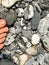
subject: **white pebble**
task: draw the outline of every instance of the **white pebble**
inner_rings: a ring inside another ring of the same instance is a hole
[[[31,41],[33,45],[35,45],[39,43],[40,39],[39,35],[38,34],[34,34],[32,37]]]

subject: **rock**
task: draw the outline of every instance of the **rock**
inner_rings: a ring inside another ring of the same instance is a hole
[[[49,37],[45,35],[44,37],[43,35],[42,41],[43,39],[43,44],[46,50],[49,51]]]
[[[26,43],[28,42],[28,39],[26,37],[22,36],[23,41]]]
[[[24,17],[26,20],[31,19],[34,15],[33,6],[32,5],[28,5],[24,10]],[[28,12],[29,12],[29,13],[28,14]]]
[[[31,39],[32,35],[32,30],[23,30],[22,33],[26,38]]]
[[[32,65],[36,62],[35,61],[33,57],[32,58],[28,60],[25,64],[26,65]]]
[[[18,42],[18,44],[21,50],[24,51],[25,50],[25,46],[20,42]]]
[[[40,20],[38,28],[40,34],[42,35],[46,35],[48,31],[49,25],[49,17],[47,15],[46,17]]]
[[[11,0],[13,1],[9,0],[2,0],[2,4],[3,6],[8,8],[15,4],[17,2],[22,0]]]
[[[14,11],[12,10],[9,11],[2,8],[1,9],[3,10],[0,10],[1,11],[0,14],[0,18],[2,18],[6,20],[7,21],[7,25],[10,26],[13,24],[16,19],[16,15]]]
[[[20,56],[20,65],[24,65],[27,60],[27,58],[28,58],[26,54],[24,54]]]
[[[30,47],[26,49],[26,53],[28,53],[30,55],[37,55],[38,51],[38,48],[35,46],[31,47]]]
[[[38,57],[37,61],[41,64],[43,63],[45,59],[44,55],[40,54]]]
[[[12,57],[14,63],[17,64],[19,64],[19,59],[15,56]]]
[[[39,13],[35,11],[34,14],[33,18],[31,20],[31,28],[33,31],[38,29],[38,27],[40,19],[40,13]]]
[[[40,36],[37,34],[33,34],[35,35],[32,35],[31,41],[33,45],[35,45],[39,44],[40,40]]]
[[[4,43],[4,45],[9,45],[14,41],[15,41],[14,37],[12,36],[10,35],[12,34],[8,34],[6,39]]]
[[[21,8],[17,8],[19,9],[16,9],[17,16],[19,17],[23,17],[24,15],[24,10]]]
[[[13,27],[12,26],[9,30],[9,32],[14,34],[15,32],[15,28]]]
[[[18,34],[21,32],[21,27],[16,26],[18,27],[15,29],[15,33]]]
[[[26,45],[27,49],[28,48],[32,46],[30,42],[27,42]]]

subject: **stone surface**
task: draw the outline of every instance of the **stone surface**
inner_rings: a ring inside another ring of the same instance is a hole
[[[24,17],[26,20],[32,18],[34,15],[33,6],[32,5],[28,5],[24,10]],[[28,14],[28,12],[29,12],[29,13]]]
[[[26,54],[24,54],[20,56],[20,65],[24,65],[27,60],[27,58],[28,58]]]
[[[43,44],[46,50],[49,51],[49,37],[45,35],[46,36],[43,36],[42,40],[43,38]]]
[[[40,13],[39,13],[35,11],[34,14],[33,18],[31,20],[31,27],[33,31],[38,29],[38,27],[40,19]]]
[[[26,49],[26,52],[30,55],[37,55],[38,51],[36,47],[37,46],[32,46],[34,47],[30,47]]]
[[[2,0],[2,5],[5,7],[10,7],[16,3],[17,2],[22,0],[11,0],[13,1],[9,0]]]
[[[48,31],[49,25],[49,17],[47,15],[45,18],[41,19],[38,27],[39,33],[42,35],[46,35]]]
[[[35,45],[39,44],[40,40],[40,36],[37,34],[33,34],[31,40],[32,44]]]

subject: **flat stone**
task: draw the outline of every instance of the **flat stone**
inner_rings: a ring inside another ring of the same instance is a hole
[[[36,46],[32,46],[34,47],[30,47],[26,49],[26,52],[30,55],[37,55],[38,51]]]
[[[27,58],[28,58],[26,54],[22,54],[24,55],[20,55],[20,65],[24,65],[27,60]]]
[[[40,36],[37,34],[33,34],[32,37],[31,41],[33,45],[39,44],[40,40]]]
[[[9,45],[15,40],[14,37],[9,34],[8,34],[6,39],[4,43],[4,45]]]
[[[15,4],[17,2],[22,0],[11,0],[13,1],[9,0],[2,0],[2,4],[3,6],[8,8]]]

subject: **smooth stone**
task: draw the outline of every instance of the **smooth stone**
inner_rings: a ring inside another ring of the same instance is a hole
[[[35,46],[31,47],[30,47],[26,49],[26,53],[30,55],[37,55],[38,51],[38,48]]]
[[[16,15],[14,11],[12,10],[9,11],[7,10],[4,11],[3,9],[2,11],[0,14],[0,18],[2,18],[6,20],[8,26],[11,26],[14,22],[16,19]],[[4,8],[0,8],[2,9]]]
[[[15,28],[13,27],[12,26],[9,30],[9,32],[14,34],[15,32]]]
[[[32,44],[35,45],[39,44],[40,40],[40,36],[37,34],[33,34],[31,40]]]
[[[38,29],[38,27],[40,19],[40,13],[39,13],[35,11],[34,14],[33,18],[31,20],[31,28],[33,31]]]
[[[38,28],[39,33],[42,35],[46,35],[48,33],[49,23],[49,16],[48,16],[44,17],[44,18],[40,20]]]
[[[23,54],[21,55],[20,56],[20,65],[24,65],[27,60],[28,59],[27,54]]]
[[[27,6],[24,10],[24,17],[26,20],[31,19],[34,15],[33,6],[31,5],[27,5]],[[29,13],[28,14],[28,12],[29,12]]]
[[[2,4],[3,6],[8,8],[15,4],[17,2],[22,0],[2,0]]]

